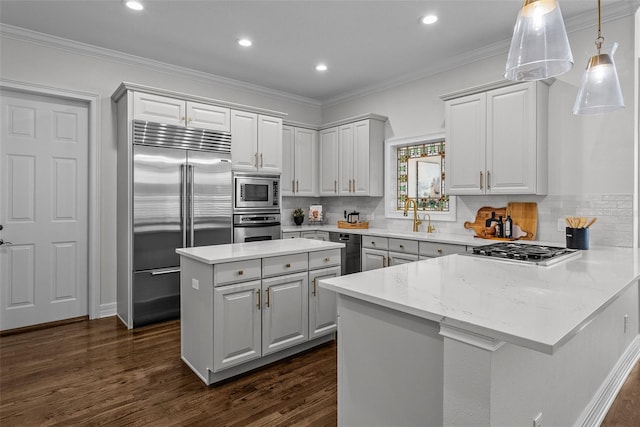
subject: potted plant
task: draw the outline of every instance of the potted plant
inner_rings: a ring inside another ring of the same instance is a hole
[[[304,211],[299,207],[294,210],[292,215],[293,217],[294,222],[296,225],[300,225],[303,223],[304,217]]]

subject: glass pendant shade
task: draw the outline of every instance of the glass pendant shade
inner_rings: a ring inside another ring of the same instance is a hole
[[[517,19],[508,55],[504,77],[510,80],[520,81],[525,80],[540,80],[564,73],[572,69],[574,63],[563,19],[559,5],[556,0],[525,0]]]
[[[614,43],[611,49],[610,53],[601,53],[600,51],[589,59],[586,70],[583,75],[573,109],[574,115],[588,115],[601,114],[615,111],[624,108],[624,102],[618,77],[613,57],[618,44]]]

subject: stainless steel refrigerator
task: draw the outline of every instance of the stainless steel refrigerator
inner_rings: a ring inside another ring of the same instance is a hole
[[[180,263],[175,248],[232,243],[232,181],[231,174],[230,133],[208,131],[134,120],[133,171],[133,275],[132,292],[133,326],[137,327],[145,324],[180,317]]]

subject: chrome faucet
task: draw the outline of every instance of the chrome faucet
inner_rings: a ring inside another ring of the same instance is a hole
[[[435,227],[431,225],[430,215],[429,214],[425,214],[425,218],[426,216],[428,218],[427,233],[431,233],[435,232]]]
[[[413,221],[413,232],[418,232],[418,228],[419,226],[422,222],[419,218],[417,212],[417,204],[416,200],[409,198],[407,198],[405,202],[404,209],[404,215],[406,218],[410,204],[413,203],[413,214],[414,212]]]

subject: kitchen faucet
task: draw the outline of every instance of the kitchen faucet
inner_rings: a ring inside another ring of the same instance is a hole
[[[435,227],[431,225],[430,215],[429,214],[425,214],[425,217],[428,218],[428,222],[427,231],[425,232],[430,233],[436,232],[435,231]]]
[[[418,232],[418,227],[422,222],[419,218],[417,212],[417,204],[416,200],[409,198],[407,198],[405,203],[404,210],[404,215],[406,218],[410,204],[413,203],[413,232]]]

